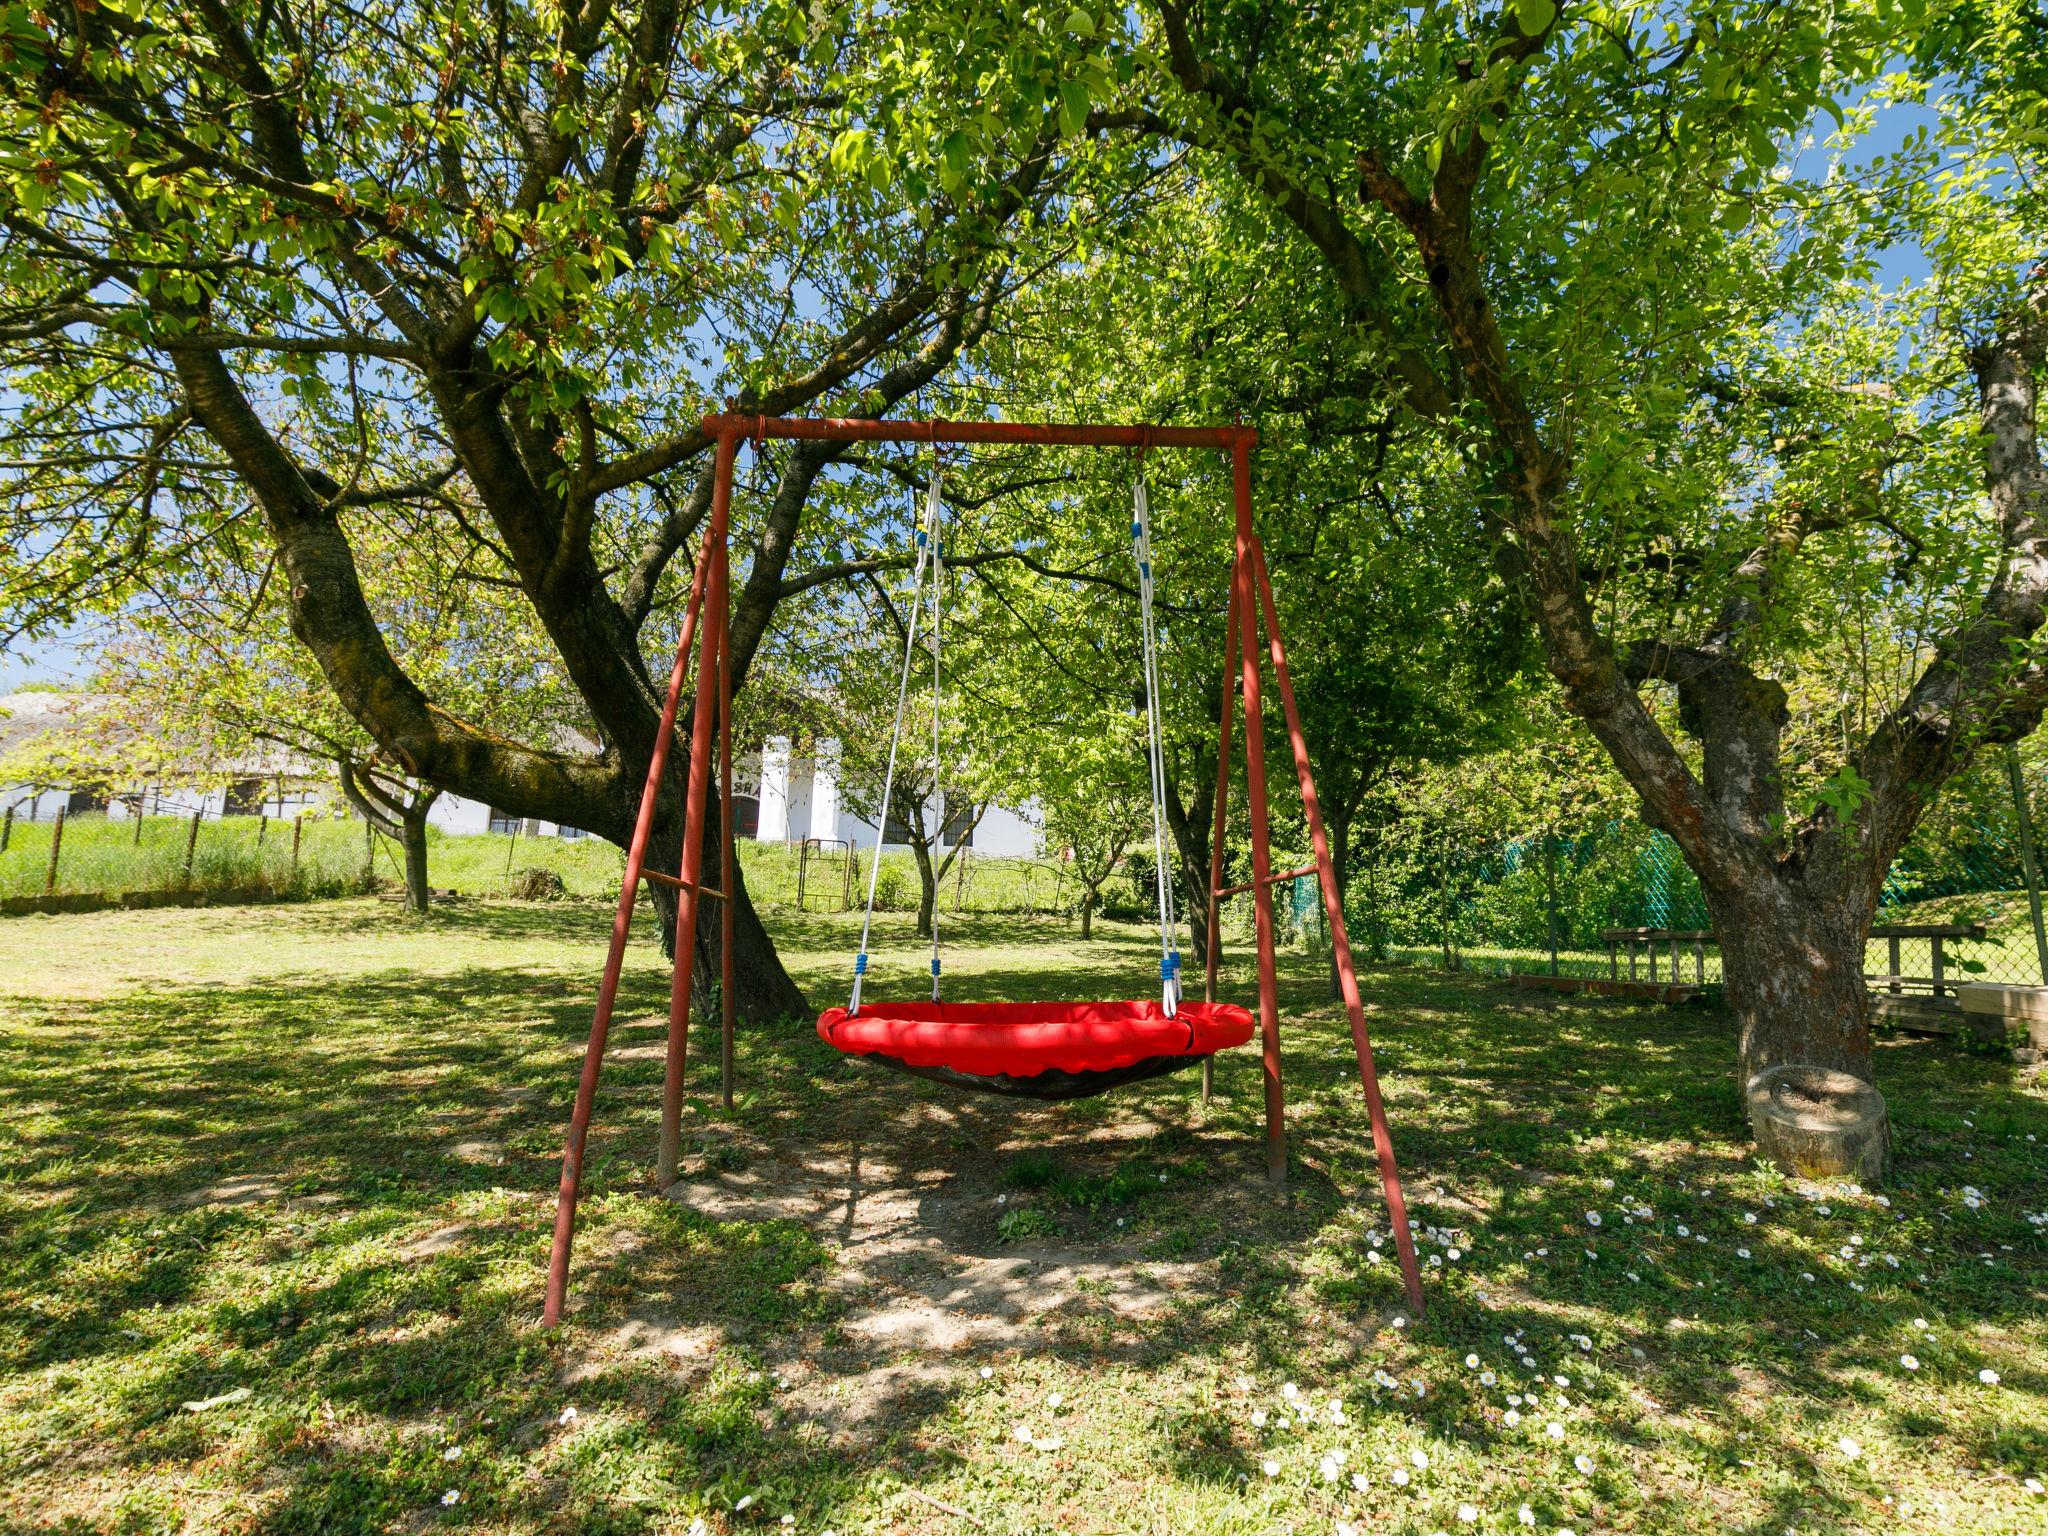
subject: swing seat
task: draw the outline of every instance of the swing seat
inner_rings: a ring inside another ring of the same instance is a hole
[[[854,1017],[843,1006],[828,1010],[816,1021],[819,1035],[837,1050],[913,1075],[985,1092],[1055,1101],[1090,1096],[1122,1084],[1178,1071],[1218,1051],[1247,1043],[1255,1030],[1249,1011],[1233,1004],[1182,1001],[1171,1017],[1154,1001],[965,1003],[867,1002]]]

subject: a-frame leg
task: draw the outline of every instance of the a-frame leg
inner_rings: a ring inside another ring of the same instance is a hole
[[[1286,722],[1323,897],[1342,996],[1348,1013],[1362,1087],[1367,1103],[1375,1149],[1407,1294],[1418,1316],[1423,1312],[1424,1301],[1417,1259],[1371,1047],[1328,842],[1313,782],[1306,742],[1290,680],[1271,586],[1260,542],[1252,540],[1251,559],[1278,689]]]
[[[719,675],[728,614],[726,532],[737,438],[724,435],[718,442],[709,533],[711,573],[707,588],[693,720],[677,911],[668,1035],[657,1164],[657,1185],[665,1190],[676,1178],[680,1159],[680,1121],[699,907],[702,896],[703,853],[713,737],[716,732],[720,698]]]
[[[737,867],[732,772],[733,749],[730,606],[719,610],[721,637],[718,673],[721,820],[721,1096],[723,1107],[730,1112],[734,1101],[734,1054],[736,1015],[736,985],[735,960]],[[722,542],[719,551],[721,589],[730,592],[729,545]]]
[[[544,1306],[544,1321],[551,1326],[559,1322],[564,1304],[579,1187],[589,1127],[632,920],[692,645],[700,620],[712,562],[708,540],[699,555],[681,627],[677,651],[626,860],[607,957],[579,1081],[563,1157]]]
[[[1278,1185],[1286,1180],[1284,1102],[1278,1020],[1277,987],[1267,793],[1265,776],[1254,582],[1248,445],[1238,444],[1232,457],[1237,520],[1237,557],[1233,585],[1236,595],[1242,680],[1249,831],[1251,835],[1259,1017],[1264,1072],[1268,1179]]]

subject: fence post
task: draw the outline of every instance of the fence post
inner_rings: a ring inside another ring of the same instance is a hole
[[[11,831],[15,815],[15,807],[11,804],[5,809],[4,820],[0,820],[0,853],[5,853],[11,840]]]
[[[799,842],[799,862],[796,899],[796,908],[801,914],[805,905],[808,856],[812,840],[806,838]]]
[[[260,853],[264,843],[268,820],[267,813],[259,812],[258,819],[258,828],[257,847]]]
[[[2032,836],[2029,800],[2016,747],[2009,744],[2006,750],[2006,762],[2015,805],[2023,871],[2028,895],[2031,920],[2037,956],[2037,974],[2042,984],[2048,984],[2048,933],[2044,933],[2043,911],[2037,864]]]
[[[375,884],[374,863],[375,843],[375,826],[365,815],[366,845],[366,854],[363,881],[363,888],[366,894],[374,892]]]
[[[505,878],[509,894],[513,862],[521,829],[524,824],[522,820],[514,820],[507,855],[505,870]]]
[[[1559,947],[1556,878],[1556,842],[1554,832],[1545,831],[1547,921],[1550,974],[1554,977],[1559,976]]]
[[[1889,993],[1896,995],[1902,992],[1901,974],[1902,970],[1900,939],[1895,934],[1889,938],[1888,945],[1889,978],[1888,987]]]
[[[291,861],[292,878],[296,881],[300,865],[300,853],[303,816],[294,816]]]
[[[1938,1000],[1943,996],[1945,989],[1945,959],[1943,938],[1938,932],[1931,940],[1931,966],[1932,996]]]
[[[971,855],[971,849],[962,848],[957,851],[958,868],[956,880],[955,901],[954,910],[956,914],[961,911],[964,903],[965,888],[967,883],[968,865]]]
[[[1440,901],[1440,929],[1443,969],[1447,974],[1451,970],[1450,937],[1450,873],[1449,866],[1450,854],[1447,835],[1444,840],[1441,862]]]
[[[67,807],[59,806],[54,824],[52,844],[46,875],[45,895],[54,893],[66,817]]]
[[[194,811],[191,816],[181,878],[181,889],[190,890],[200,822],[203,812],[203,807]]]
[[[145,791],[137,791],[134,804],[135,824],[130,847],[139,848],[141,840],[146,808]]]

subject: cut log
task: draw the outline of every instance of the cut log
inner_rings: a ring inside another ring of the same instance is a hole
[[[1792,1063],[1755,1074],[1745,1093],[1751,1126],[1759,1149],[1784,1171],[1808,1178],[1851,1178],[1867,1183],[1881,1182],[1890,1154],[1888,1116],[1883,1097],[1872,1085],[1846,1072]]]

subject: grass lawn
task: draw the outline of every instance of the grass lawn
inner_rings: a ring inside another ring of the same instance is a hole
[[[1366,978],[1396,1137],[1427,1256],[1428,1317],[1406,1316],[1343,1024],[1301,958],[1285,977],[1292,1167],[1284,1194],[1263,1183],[1258,1059],[1246,1050],[1223,1059],[1206,1109],[1193,1073],[1058,1107],[965,1096],[837,1058],[801,1022],[741,1037],[736,1113],[709,1096],[715,1050],[693,1055],[686,1177],[666,1199],[649,1182],[667,974],[650,939],[634,951],[593,1144],[568,1326],[537,1326],[559,1146],[607,925],[599,905],[458,904],[418,922],[377,901],[9,919],[0,946],[0,1529],[29,1531],[1090,1532],[1925,1532],[1951,1536],[2048,1530],[2048,1090],[1950,1042],[1887,1042],[1879,1071],[1896,1119],[1896,1177],[1884,1191],[1799,1187],[1755,1166],[1734,1105],[1731,1026],[1718,1014],[1519,993],[1400,968]],[[1108,925],[1085,947],[1054,919],[979,916],[948,925],[954,996],[1143,995],[1151,961],[1142,929]],[[855,931],[845,917],[776,918],[791,964],[817,1001],[839,997]],[[911,990],[923,969],[906,917],[887,919],[871,996]]]

